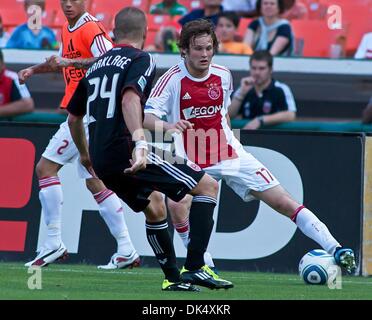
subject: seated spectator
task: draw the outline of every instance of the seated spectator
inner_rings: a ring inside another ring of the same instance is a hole
[[[220,14],[216,28],[216,35],[218,39],[219,43],[219,48],[218,53],[241,54],[245,54],[249,55],[253,53],[253,50],[246,44],[240,41],[235,41],[235,37],[237,29],[239,25],[239,16],[233,12],[229,12],[225,11]]]
[[[0,48],[4,48],[5,47],[7,42],[9,38],[9,34],[6,32],[5,31],[3,27],[3,24],[1,14],[0,16]]]
[[[154,40],[154,44],[149,45],[144,48],[144,51],[156,52],[171,53],[178,53],[179,51],[178,45],[177,45],[179,37],[179,34],[176,28],[171,26],[164,26],[157,32]]]
[[[234,11],[238,16],[243,17],[256,17],[258,14],[256,10],[256,4],[257,0],[223,0],[222,4],[224,11]]]
[[[302,1],[296,0],[285,0],[286,4],[284,13],[280,16],[284,19],[290,20],[297,19],[307,19],[308,17],[308,11],[307,7]]]
[[[162,2],[155,4],[150,7],[150,13],[153,14],[168,15],[173,16],[178,15],[182,15],[182,16],[188,13],[188,9],[184,6],[178,3],[177,0],[163,0]]]
[[[296,118],[296,104],[292,93],[289,87],[283,83],[277,81],[272,78],[273,66],[273,56],[267,51],[257,51],[250,57],[250,76],[241,79],[241,85],[234,94],[229,110],[229,114],[231,118],[236,117],[239,113],[241,118],[249,120],[243,129],[258,129],[266,125],[272,125],[292,121]]]
[[[6,69],[5,65],[2,51],[0,49],[0,117],[10,117],[26,113],[32,112],[34,108],[34,103],[26,86],[27,85],[20,85],[19,83],[17,74],[13,72]]]
[[[362,117],[362,123],[365,124],[372,124],[372,97],[371,97],[369,102],[365,109],[363,110]]]
[[[34,25],[32,23],[34,19],[29,19],[31,20],[17,27],[13,32],[11,36],[6,45],[7,48],[28,49],[58,49],[58,43],[55,36],[53,30],[47,27]],[[45,8],[45,0],[25,0],[25,9],[28,17],[33,14],[35,14],[35,12],[28,13],[28,8],[33,5],[39,6],[43,12]]]
[[[193,10],[189,13],[184,16],[178,21],[182,26],[188,22],[198,19],[202,18],[210,20],[216,27],[217,23],[217,22],[219,14],[223,11],[223,8],[221,4],[223,0],[203,0],[204,5],[204,9],[197,9]]]
[[[368,33],[366,33],[363,37],[355,54],[354,58],[357,59],[372,59],[372,32]]]
[[[293,36],[291,27],[289,21],[280,18],[280,14],[284,13],[284,4],[283,0],[258,0],[256,5],[257,9],[261,16],[257,19],[251,22],[245,34],[244,42],[251,46],[255,50],[269,50],[272,55],[292,55],[293,47]]]

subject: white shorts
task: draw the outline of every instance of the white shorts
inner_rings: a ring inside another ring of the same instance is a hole
[[[79,153],[73,141],[69,128],[67,120],[61,124],[58,131],[54,134],[44,152],[41,156],[62,166],[68,163],[72,163],[77,159],[77,169],[79,177],[83,179],[88,179],[93,177],[80,162],[78,158],[79,158]],[[88,132],[88,123],[85,116],[83,119],[85,131],[88,140],[89,137]]]
[[[280,184],[273,174],[259,161],[251,154],[247,152],[242,148],[237,151],[238,155],[238,158],[231,160],[224,160],[210,167],[204,168],[204,171],[217,180],[224,180],[229,187],[233,189],[235,193],[239,195],[244,201],[248,202],[255,199],[249,192],[252,190],[261,192],[274,187]]]

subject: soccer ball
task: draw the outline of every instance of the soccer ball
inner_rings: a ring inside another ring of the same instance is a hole
[[[299,272],[300,276],[306,284],[323,285],[327,283],[329,275],[329,269],[337,265],[336,264],[334,257],[323,250],[319,249],[315,249],[305,254],[302,258],[299,264]]]

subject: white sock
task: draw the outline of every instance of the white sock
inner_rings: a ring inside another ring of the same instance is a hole
[[[116,194],[110,190],[106,189],[94,195],[94,197],[98,204],[100,213],[111,233],[117,242],[117,253],[125,255],[129,255],[135,250],[130,237],[126,223],[124,218],[123,209],[120,201]]]
[[[177,232],[181,239],[186,249],[187,249],[189,241],[189,220],[187,217],[185,220],[179,223],[175,223],[173,224],[174,228]]]
[[[297,225],[302,232],[307,236],[319,244],[324,250],[333,255],[336,248],[341,245],[337,241],[332,235],[329,231],[325,224],[320,221],[312,212],[303,206],[301,206],[296,210],[295,214],[291,218]]]
[[[204,254],[204,261],[206,265],[212,268],[214,268],[215,267],[212,257],[210,253],[206,251]]]
[[[62,241],[61,236],[61,214],[62,210],[63,198],[62,188],[58,176],[51,177],[46,177],[39,180],[39,185],[40,189],[39,196],[43,212],[44,217],[44,221],[48,229],[47,233],[48,237],[44,245],[47,249],[51,249],[53,250],[58,249]]]

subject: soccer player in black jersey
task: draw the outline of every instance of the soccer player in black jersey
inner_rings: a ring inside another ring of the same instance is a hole
[[[143,128],[143,106],[150,92],[155,73],[155,63],[151,56],[142,50],[146,34],[147,24],[145,14],[137,8],[127,7],[116,14],[114,31],[116,42],[114,48],[103,55],[92,65],[80,83],[67,109],[70,113],[68,121],[72,136],[80,154],[81,162],[92,174],[97,176],[135,211],[144,211],[146,218],[146,231],[148,240],[165,275],[162,290],[199,291],[193,284],[204,286],[213,289],[234,287],[232,283],[221,278],[216,279],[209,273],[210,269],[205,265],[203,256],[208,244],[213,225],[213,215],[218,187],[217,182],[205,173],[195,164],[180,163],[172,165],[148,149]],[[163,198],[159,192],[163,193],[175,201],[179,201],[188,193],[194,196],[190,214],[190,241],[185,266],[188,271],[181,276],[177,267],[174,249],[169,235]],[[86,113],[89,120],[89,151],[81,119]]]

